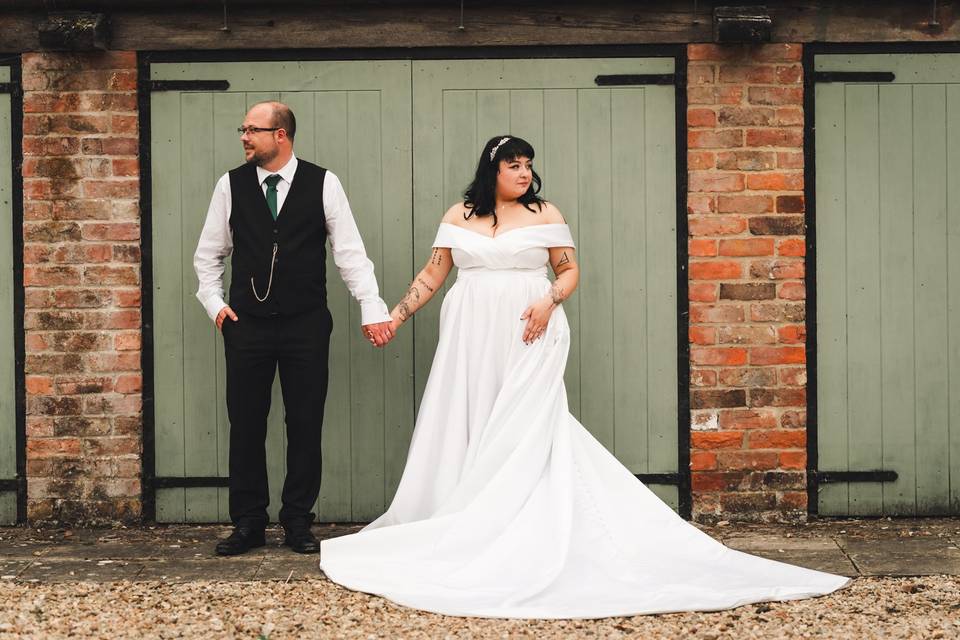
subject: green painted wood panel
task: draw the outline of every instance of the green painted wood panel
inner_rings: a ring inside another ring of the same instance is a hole
[[[242,160],[234,129],[250,102],[279,96],[298,114],[297,154],[333,169],[345,185],[370,256],[376,264],[385,299],[392,305],[425,261],[442,212],[459,197],[472,176],[478,147],[490,136],[520,128],[541,153],[536,164],[547,185],[545,195],[563,209],[579,245],[586,242],[603,266],[594,287],[605,302],[597,315],[602,347],[588,349],[585,377],[580,295],[566,305],[574,333],[568,379],[573,410],[580,416],[585,379],[598,434],[636,472],[676,472],[676,306],[674,104],[672,87],[597,89],[592,82],[597,73],[663,73],[673,71],[671,59],[620,60],[526,61],[523,71],[504,61],[462,62],[314,62],[153,64],[152,79],[227,78],[232,88],[224,93],[158,93],[153,95],[154,221],[155,276],[158,475],[226,475],[228,429],[224,404],[222,343],[194,298],[196,286],[190,261],[215,178]],[[415,330],[404,332],[383,352],[372,351],[358,332],[359,313],[330,261],[328,287],[335,328],[331,349],[331,380],[324,423],[323,482],[318,508],[321,521],[365,521],[377,516],[391,499],[403,468],[414,416],[436,342],[440,300],[418,313]],[[158,520],[224,520],[228,518],[225,489],[168,489],[157,492]],[[281,404],[276,386],[267,442],[272,513],[275,517],[284,463]],[[614,328],[639,324],[644,338],[613,361]],[[201,389],[185,389],[184,380],[201,378],[216,401],[195,409]],[[603,217],[596,218],[591,190],[607,194]],[[614,284],[613,251],[631,266]],[[585,96],[607,105],[599,117],[581,103]],[[676,506],[676,487],[653,487],[663,497]],[[157,245],[177,237],[177,251],[158,255]],[[635,238],[613,232],[614,223],[633,230]],[[610,165],[606,173],[585,167],[601,161]],[[589,136],[579,132],[581,120],[594,127]],[[624,418],[619,433],[613,418],[618,411]],[[614,154],[623,171],[612,172]],[[580,211],[590,211],[591,219],[581,222]],[[636,292],[629,288],[639,282],[649,283]],[[629,289],[618,299],[614,287]],[[592,396],[606,393],[606,405]]]
[[[384,298],[398,300],[411,276],[409,242],[388,243],[386,239],[410,237],[410,71],[408,62],[339,62],[335,63],[293,63],[152,65],[153,79],[217,78],[231,81],[231,92],[165,92],[152,94],[155,339],[157,474],[163,476],[226,476],[229,429],[226,418],[222,340],[194,297],[196,286],[192,257],[216,178],[244,160],[235,130],[250,103],[279,98],[289,103],[298,117],[296,154],[332,169],[343,182],[371,259],[375,262]],[[330,302],[335,327],[331,347],[331,382],[324,425],[324,483],[318,506],[320,520],[368,520],[383,511],[400,475],[395,467],[387,471],[387,447],[408,440],[413,418],[411,361],[412,337],[403,335],[391,345],[391,352],[373,350],[361,336],[359,309],[341,281],[331,257],[328,261]],[[228,519],[226,489],[167,489],[157,492],[157,518],[162,521],[212,521]],[[286,455],[280,385],[275,382],[266,444],[272,518],[277,515]],[[402,470],[402,460],[391,450],[390,463]]]
[[[672,60],[525,60],[522,66],[498,60],[416,62],[414,66],[414,264],[425,264],[442,213],[459,198],[472,177],[480,147],[494,134],[511,133],[529,140],[538,151],[534,164],[544,180],[543,195],[557,204],[573,230],[582,269],[580,290],[564,307],[575,333],[565,376],[572,412],[635,473],[677,471],[676,298],[675,104],[672,87],[597,88],[593,79],[600,73],[671,73]],[[440,305],[437,300],[416,315],[415,376],[419,401],[434,351]],[[677,504],[676,487],[653,487],[668,503]]]
[[[960,84],[952,84],[947,87],[946,115],[947,125],[946,147],[947,153],[947,229],[948,335],[947,346],[949,369],[949,458],[951,462],[950,487],[950,513],[960,513],[960,469],[955,465],[960,464],[960,390],[957,385],[960,380]]]
[[[816,151],[817,173],[816,177],[817,209],[817,357],[818,375],[817,395],[819,469],[849,471],[847,455],[848,443],[848,422],[846,398],[847,383],[846,262],[847,228],[845,210],[846,202],[844,88],[842,84],[822,84],[815,87]],[[820,485],[819,510],[823,514],[846,513],[848,506],[848,486],[842,483]]]
[[[857,444],[846,451],[850,469],[877,469],[882,462],[881,439],[877,437],[876,426],[881,423],[880,406],[880,352],[876,347],[880,343],[879,272],[878,111],[877,85],[853,85],[845,87],[846,154],[846,209],[847,229],[845,253],[847,264],[846,296],[847,300],[847,348],[848,440]],[[849,486],[848,509],[851,515],[868,515],[881,500],[881,488],[878,484],[854,483]]]
[[[883,159],[879,166],[879,204],[880,212],[879,233],[881,249],[880,272],[881,387],[880,398],[882,418],[880,442],[883,456],[882,469],[896,469],[899,476],[896,483],[882,483],[884,512],[913,515],[916,505],[916,442],[913,430],[901,427],[914,421],[915,403],[913,335],[914,331],[913,307],[903,302],[914,298],[913,274],[914,254],[913,242],[903,242],[913,234],[913,154],[902,151],[913,148],[913,89],[908,85],[879,87],[879,154]]]
[[[823,84],[816,87],[818,391],[819,466],[821,470],[894,470],[900,475],[896,483],[852,483],[820,486],[819,511],[831,515],[926,515],[958,513],[957,486],[960,482],[960,427],[958,362],[959,291],[952,281],[957,271],[956,183],[960,180],[960,166],[954,146],[959,142],[960,54],[817,56],[817,70],[895,71],[894,84]]]
[[[0,94],[0,222],[0,313],[0,336],[5,336],[0,342],[0,479],[12,479],[16,477],[16,412],[15,361],[13,345],[14,325],[13,276],[14,261],[13,240],[13,175],[11,94]],[[0,524],[15,524],[17,517],[16,491],[0,491]],[[0,66],[0,82],[10,82],[10,67]]]

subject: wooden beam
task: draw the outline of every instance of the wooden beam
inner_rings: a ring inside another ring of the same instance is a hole
[[[292,49],[308,48],[429,47],[455,47],[541,45],[613,45],[706,42],[712,41],[711,2],[704,0],[698,4],[698,15],[692,15],[692,2],[662,0],[642,3],[609,0],[592,3],[544,3],[533,0],[520,9],[515,5],[472,7],[467,2],[461,31],[459,2],[386,2],[358,4],[277,4],[271,7],[240,5],[230,0],[225,29],[222,9],[215,7],[155,9],[110,9],[113,50]],[[941,0],[938,27],[930,27],[931,9],[928,3],[908,0],[834,3],[828,0],[770,3],[774,42],[845,42],[960,41],[960,0]],[[0,32],[4,35],[0,50],[12,52],[40,50],[36,28],[46,13],[0,9]]]

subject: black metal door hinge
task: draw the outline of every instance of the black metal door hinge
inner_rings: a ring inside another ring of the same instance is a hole
[[[681,479],[679,473],[649,473],[645,474],[634,474],[636,478],[645,484],[668,485],[679,485]]]
[[[151,80],[148,84],[148,88],[151,92],[166,91],[224,91],[229,90],[230,86],[228,80]]]
[[[155,489],[179,488],[196,488],[227,487],[229,480],[227,477],[218,477],[214,476],[200,477],[168,477],[153,477],[152,484]]]
[[[677,83],[677,78],[676,74],[617,74],[613,75],[597,75],[594,82],[598,86],[631,86],[654,85],[673,85]]]
[[[874,470],[872,471],[818,471],[814,472],[818,481],[820,484],[831,483],[837,483],[856,482],[860,483],[889,482],[895,482],[898,478],[898,474],[894,471],[888,471]]]
[[[814,82],[821,83],[887,83],[895,81],[895,74],[892,72],[856,72],[852,71],[848,72],[832,71],[818,71],[813,74]]]

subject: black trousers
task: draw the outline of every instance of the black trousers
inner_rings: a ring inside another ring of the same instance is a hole
[[[258,317],[239,312],[237,322],[226,319],[223,325],[226,362],[226,393],[230,431],[229,454],[229,509],[233,524],[264,528],[268,522],[267,508],[269,501],[265,445],[273,382],[278,367],[284,405],[287,442],[287,472],[283,487],[280,523],[286,525],[310,524],[315,516],[311,510],[319,494],[321,479],[321,431],[328,380],[328,360],[332,318],[327,308],[323,308],[290,316]]]

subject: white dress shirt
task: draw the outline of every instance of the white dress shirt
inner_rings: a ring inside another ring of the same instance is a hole
[[[322,195],[327,231],[335,264],[352,295],[359,301],[361,308],[361,325],[386,322],[391,320],[386,304],[380,297],[373,264],[366,255],[365,248],[343,188],[337,176],[331,171],[326,172]],[[223,279],[226,258],[233,252],[233,240],[229,221],[232,205],[229,174],[224,174],[216,185],[194,257],[194,266],[199,282],[197,297],[213,321],[226,304],[224,300]],[[293,155],[286,165],[274,173],[257,166],[257,177],[265,195],[267,187],[264,181],[269,175],[278,174],[282,178],[277,185],[277,206],[281,216],[283,203],[292,183],[298,164],[297,158]]]

